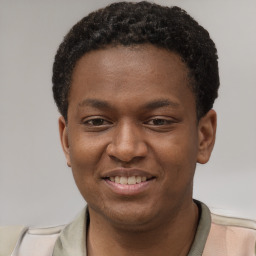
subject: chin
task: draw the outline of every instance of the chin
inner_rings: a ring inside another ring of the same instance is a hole
[[[151,225],[154,221],[159,215],[153,210],[155,209],[151,207],[139,206],[135,203],[132,203],[128,202],[121,205],[120,202],[118,205],[109,207],[105,205],[103,209],[95,209],[93,206],[92,208],[105,219],[108,223],[121,229],[133,231],[143,230],[144,229],[148,228],[149,224]]]

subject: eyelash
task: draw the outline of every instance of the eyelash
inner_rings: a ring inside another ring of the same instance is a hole
[[[111,123],[103,118],[94,118],[83,122],[83,124],[92,126],[97,127],[102,126],[107,124],[103,124],[104,122],[108,124],[109,124]],[[98,122],[96,121],[101,121],[102,124],[93,124],[93,122]]]
[[[160,126],[169,125],[170,125],[175,122],[174,121],[169,119],[161,118],[153,118],[143,123],[146,125]],[[83,122],[83,124],[88,125],[94,127],[98,127],[111,124],[111,122],[106,120],[107,119],[101,118],[93,118]],[[160,122],[160,125],[159,123],[157,124],[154,122]]]
[[[173,121],[168,119],[160,118],[154,118],[152,119],[151,119],[145,123],[148,124],[151,122],[153,122],[152,126],[153,125],[158,126],[169,125],[175,122]],[[154,124],[155,121],[161,121],[161,124]],[[163,123],[164,121],[164,125]]]

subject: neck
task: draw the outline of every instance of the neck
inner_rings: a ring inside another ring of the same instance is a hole
[[[187,255],[194,239],[198,223],[198,209],[195,203],[191,202],[189,206],[180,211],[176,216],[155,227],[146,229],[137,229],[128,230],[123,228],[119,228],[111,224],[92,210],[90,210],[90,224],[87,236],[87,248],[88,256],[103,256],[135,255],[133,256],[141,255],[154,256],[152,255],[165,256],[183,256]]]

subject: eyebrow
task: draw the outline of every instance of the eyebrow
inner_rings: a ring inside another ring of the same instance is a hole
[[[151,110],[164,107],[169,107],[169,106],[174,108],[178,108],[180,105],[179,103],[172,101],[171,101],[168,99],[157,99],[159,100],[155,100],[151,102],[147,103],[143,106],[145,109],[149,109]]]
[[[102,100],[94,99],[86,99],[82,101],[77,105],[80,107],[84,107],[88,106],[100,109],[107,109],[105,108],[110,109],[111,107],[111,105],[107,102]]]
[[[181,105],[179,103],[172,101],[168,99],[156,99],[158,100],[154,100],[145,104],[140,108],[145,109],[151,110],[164,107],[170,107],[177,108]],[[85,107],[87,106],[100,109],[112,109],[113,107],[107,101],[95,99],[85,99],[78,104],[78,107]]]

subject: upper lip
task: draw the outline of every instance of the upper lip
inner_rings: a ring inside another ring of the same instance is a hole
[[[127,177],[136,176],[146,177],[148,179],[155,177],[155,176],[146,171],[140,169],[134,168],[117,168],[103,174],[102,176],[103,180],[105,178],[119,176]]]

